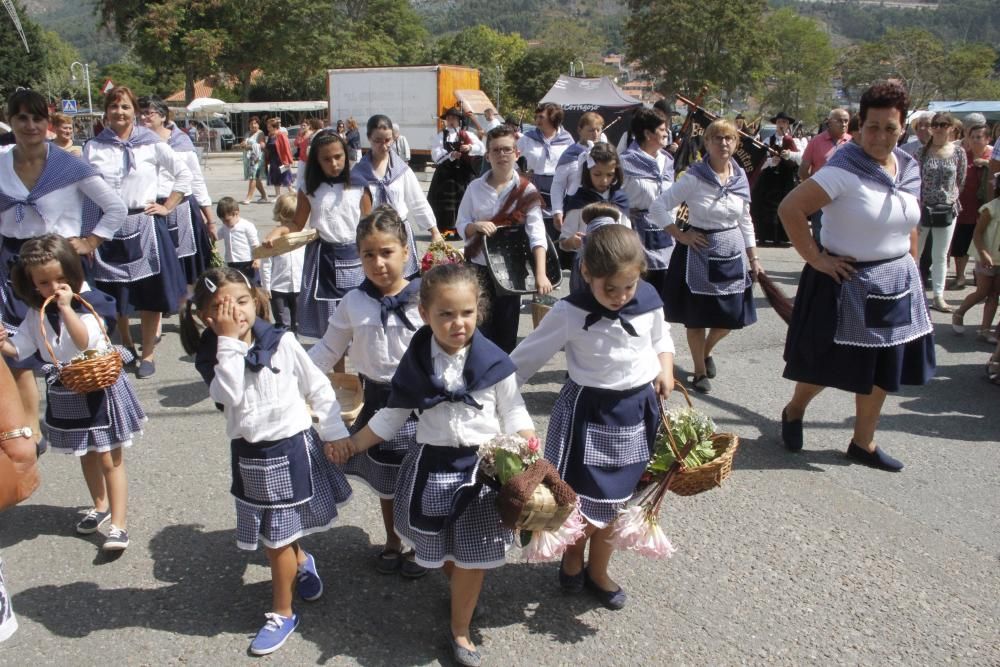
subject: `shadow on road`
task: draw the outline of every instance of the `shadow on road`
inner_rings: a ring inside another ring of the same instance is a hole
[[[209,397],[208,387],[203,381],[199,380],[186,383],[164,386],[158,389],[158,393],[162,396],[160,402],[163,407],[176,407],[185,408],[194,406]]]
[[[252,637],[270,606],[271,589],[263,551],[248,553],[236,549],[233,530],[205,531],[201,525],[177,525],[164,528],[148,544],[155,579],[165,585],[155,588],[104,588],[92,582],[40,586],[19,592],[14,601],[18,613],[43,625],[49,631],[61,637],[82,638],[100,630],[140,627],[181,635],[210,637],[225,633]],[[325,584],[324,596],[314,604],[297,601],[296,608],[302,617],[298,641],[311,641],[322,651],[321,663],[337,656],[349,656],[366,665],[407,663],[422,664],[450,655],[445,638],[449,628],[447,579],[438,570],[419,581],[408,581],[396,575],[380,575],[369,565],[376,550],[359,527],[343,526],[303,540],[303,545],[314,555]],[[476,629],[519,625],[559,643],[575,644],[596,633],[597,628],[576,617],[598,606],[589,596],[563,597],[556,584],[558,564],[513,563],[487,573]],[[68,509],[43,506],[16,508],[6,516],[17,529],[3,532],[3,546],[46,532],[57,522],[64,531]]]

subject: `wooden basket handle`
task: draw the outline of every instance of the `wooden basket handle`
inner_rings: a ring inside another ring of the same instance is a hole
[[[44,301],[39,311],[39,324],[42,336],[41,336],[47,350],[56,367],[60,368],[61,366],[45,334],[45,310],[49,303],[57,296],[54,294]],[[95,317],[102,333],[109,347],[112,347],[103,319],[96,311],[93,306],[78,294],[73,293],[73,297],[86,307]]]
[[[665,410],[663,401],[658,401],[661,419],[667,438],[668,445],[675,456],[676,462],[680,467],[685,468],[684,459],[690,452],[697,443],[691,443],[682,450],[674,440],[669,427],[669,421]],[[675,380],[674,389],[680,389],[687,403],[689,408],[693,408],[693,403],[688,392],[685,388],[679,381]]]

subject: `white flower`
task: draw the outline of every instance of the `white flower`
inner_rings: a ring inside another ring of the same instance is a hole
[[[615,548],[632,550],[650,558],[669,558],[676,550],[672,545],[659,525],[655,512],[644,504],[639,504],[620,510],[617,518],[614,524],[612,534],[609,540]]]

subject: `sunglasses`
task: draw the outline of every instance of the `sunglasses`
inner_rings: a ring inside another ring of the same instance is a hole
[[[931,127],[935,129],[948,128],[952,127],[952,124],[947,122],[936,122],[931,124]]]

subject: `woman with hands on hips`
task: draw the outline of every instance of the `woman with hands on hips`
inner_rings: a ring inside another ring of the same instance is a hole
[[[791,452],[803,448],[803,421],[808,404],[827,386],[854,393],[856,406],[854,431],[846,455],[857,462],[887,471],[901,471],[903,464],[875,445],[875,430],[887,392],[897,392],[901,384],[925,385],[934,374],[935,360],[932,330],[916,262],[917,228],[921,215],[920,200],[921,175],[918,160],[895,147],[905,127],[909,96],[899,84],[878,84],[868,89],[860,99],[861,143],[841,146],[824,167],[790,193],[777,211],[794,247],[805,260],[784,350],[784,377],[797,382],[792,397],[782,412],[782,440]],[[807,217],[822,208],[821,250],[810,233]]]

